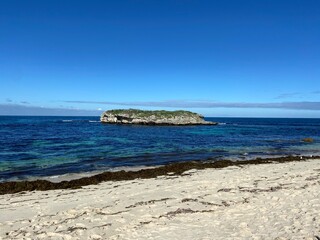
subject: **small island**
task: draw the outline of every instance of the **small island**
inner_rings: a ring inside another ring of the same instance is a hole
[[[181,126],[188,125],[216,125],[219,123],[214,122],[206,121],[202,115],[188,111],[179,110],[177,111],[171,111],[159,110],[153,111],[133,109],[117,109],[115,110],[110,110],[106,111],[102,114],[100,119],[102,123],[123,124],[153,125],[177,125]]]

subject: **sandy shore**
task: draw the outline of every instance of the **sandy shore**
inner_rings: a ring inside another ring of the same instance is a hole
[[[97,185],[91,185],[78,189],[74,189],[26,192],[0,195],[0,239],[316,239],[320,239],[320,159],[313,159],[307,161],[253,165],[235,166],[219,169],[189,170],[181,176],[160,176],[156,178],[111,182],[104,182]]]

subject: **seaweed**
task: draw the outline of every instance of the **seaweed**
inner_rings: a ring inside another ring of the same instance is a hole
[[[129,171],[105,172],[93,176],[67,181],[58,182],[56,183],[45,180],[25,181],[18,181],[4,182],[0,183],[0,195],[9,194],[27,191],[33,191],[37,190],[42,191],[60,189],[76,189],[84,186],[96,184],[107,181],[117,181],[141,179],[155,178],[159,176],[171,176],[175,175],[178,176],[189,170],[194,169],[198,170],[210,168],[223,168],[231,166],[239,166],[251,164],[281,163],[296,161],[304,161],[310,159],[316,159],[320,156],[305,157],[303,156],[286,156],[288,157],[270,158],[262,159],[261,157],[254,160],[250,160],[232,161],[228,160],[212,161],[191,161],[174,163],[150,169],[142,169],[138,171]]]

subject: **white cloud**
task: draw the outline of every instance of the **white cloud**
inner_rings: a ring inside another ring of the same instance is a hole
[[[92,110],[86,110],[62,108],[50,108],[43,106],[34,106],[18,104],[0,104],[0,115],[18,115],[39,116],[98,116],[102,113],[100,111]]]
[[[113,102],[105,101],[107,102],[85,101],[65,101],[66,103],[87,104],[100,104],[121,106],[134,107],[156,107],[179,108],[244,108],[249,109],[247,108],[276,109],[283,109],[306,110],[320,110],[320,102],[310,102],[306,101],[300,102],[284,102],[262,103],[258,103],[236,102],[225,102],[203,101],[178,101],[176,100],[172,101],[160,101],[156,102],[152,101],[130,102]]]

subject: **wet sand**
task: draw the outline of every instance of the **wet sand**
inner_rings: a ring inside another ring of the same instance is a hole
[[[320,237],[320,158],[304,159],[288,157],[270,160],[257,159],[253,164],[225,161],[218,163],[197,163],[193,162],[131,172],[106,173],[87,178],[59,183],[41,182],[2,183],[0,201],[0,239],[182,239],[316,239]],[[46,190],[43,186],[55,190],[45,191],[25,191],[28,190]],[[91,186],[89,182],[97,184]]]

